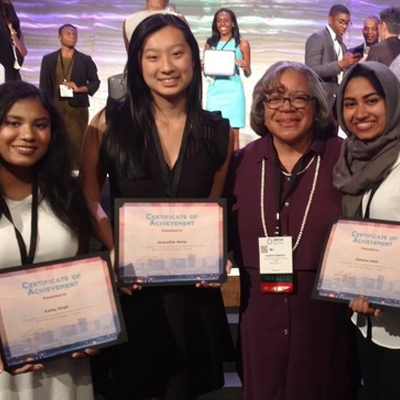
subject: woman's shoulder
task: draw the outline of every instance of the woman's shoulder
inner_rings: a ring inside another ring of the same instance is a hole
[[[238,167],[250,166],[254,164],[259,164],[263,159],[267,157],[270,152],[270,145],[271,141],[269,137],[265,136],[257,139],[249,143],[245,146],[235,151],[232,157],[231,163],[235,166]]]
[[[239,46],[244,49],[245,48],[249,48],[250,46],[250,45],[249,41],[241,37],[240,38]]]
[[[230,127],[229,124],[229,120],[223,117],[220,111],[212,111],[202,110],[202,119],[205,126],[211,126],[215,128],[226,128],[228,131]]]
[[[344,139],[338,136],[332,136],[334,137],[329,137],[326,141],[326,146],[329,151],[337,153],[340,153],[340,151],[344,142]]]

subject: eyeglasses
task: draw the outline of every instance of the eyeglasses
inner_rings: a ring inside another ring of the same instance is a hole
[[[304,94],[302,95],[291,95],[288,97],[279,96],[275,95],[266,95],[265,101],[264,101],[267,107],[272,110],[277,110],[281,108],[284,104],[286,100],[289,102],[290,106],[296,109],[302,109],[306,108],[310,101],[315,98],[309,95]]]
[[[349,20],[339,19],[338,21],[336,18],[336,21],[339,25],[344,26],[351,26],[352,24],[353,23]]]

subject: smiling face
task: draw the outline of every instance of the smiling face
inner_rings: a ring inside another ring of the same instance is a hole
[[[343,118],[346,128],[359,139],[365,141],[373,140],[381,135],[384,131],[386,124],[386,100],[379,95],[369,80],[365,77],[353,77],[348,83],[344,92],[343,107]]]
[[[191,50],[182,31],[176,27],[170,26],[166,26],[158,31],[149,35],[144,42],[141,57],[141,67],[144,80],[156,101],[161,98],[172,101],[185,97],[186,91],[193,78],[193,62]]]
[[[287,99],[282,106],[276,110],[272,110],[265,105],[264,108],[264,122],[266,127],[273,137],[274,142],[278,141],[284,144],[293,145],[310,142],[313,136],[313,126],[316,115],[314,101],[310,100],[304,108],[298,109],[294,108]],[[293,97],[298,96],[312,96],[308,83],[307,77],[300,72],[287,70],[281,74],[279,82],[282,86],[281,90],[268,94],[271,96]]]
[[[365,41],[368,46],[371,46],[375,44],[379,41],[378,22],[377,20],[373,19],[366,19],[364,22],[363,31],[362,29],[363,36]]]
[[[8,169],[13,169],[17,168],[30,169],[43,158],[47,151],[50,143],[51,135],[50,119],[49,114],[38,99],[33,98],[16,101],[6,114],[3,121],[0,126],[0,163]]]
[[[234,26],[233,22],[231,18],[230,14],[224,11],[222,11],[217,14],[216,21],[216,27],[219,33],[222,37],[232,36],[232,30]]]

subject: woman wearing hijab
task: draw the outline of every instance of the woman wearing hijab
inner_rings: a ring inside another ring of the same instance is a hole
[[[343,146],[339,160],[334,172],[334,184],[343,194],[343,211],[346,216],[369,218],[383,220],[400,221],[400,83],[392,71],[382,64],[375,62],[366,62],[355,66],[348,71],[339,88],[338,97],[338,118],[341,126],[348,136]],[[358,334],[357,340],[363,383],[363,399],[383,400],[399,398],[400,382],[397,375],[400,362],[400,312],[395,310],[381,311],[372,307],[367,298],[360,297],[351,301],[349,305],[354,312],[352,319],[357,328]]]

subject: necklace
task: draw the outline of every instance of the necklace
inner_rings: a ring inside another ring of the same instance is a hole
[[[307,165],[300,171],[299,171],[297,175],[301,175],[303,173],[310,167],[313,162],[315,158],[315,155],[314,155]],[[292,174],[285,171],[281,170],[281,172],[284,176],[289,177],[293,176],[292,175]],[[292,166],[290,165],[285,165],[288,166]]]
[[[312,186],[301,224],[298,236],[295,243],[293,247],[293,252],[297,249],[303,234],[305,225],[308,217],[309,212],[312,202],[319,174],[320,164],[321,158],[318,154],[317,158],[317,162],[314,175]],[[265,180],[265,159],[262,160],[261,183],[260,205],[261,207],[261,219],[263,230],[265,237],[269,237],[267,229],[264,204]],[[315,156],[312,159],[303,170],[299,172],[299,174],[304,172],[311,164]],[[277,213],[277,217],[279,220],[279,213]]]

